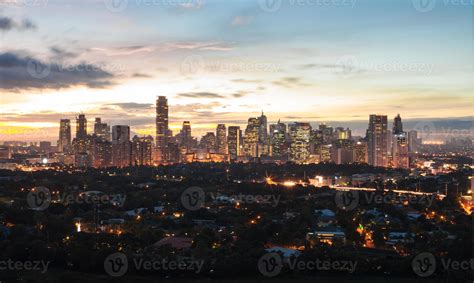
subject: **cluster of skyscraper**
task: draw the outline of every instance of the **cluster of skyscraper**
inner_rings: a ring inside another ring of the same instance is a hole
[[[106,167],[110,166],[153,165],[187,162],[248,162],[255,161],[279,163],[289,161],[300,163],[334,162],[338,164],[351,163],[368,163],[375,166],[403,168],[410,168],[410,153],[415,152],[419,142],[416,131],[404,132],[400,115],[394,118],[393,131],[388,130],[387,115],[370,115],[366,137],[352,137],[350,128],[334,128],[324,124],[315,129],[308,123],[299,122],[287,124],[280,122],[268,125],[267,117],[263,113],[258,117],[249,118],[245,130],[241,130],[240,126],[229,126],[218,124],[215,132],[207,132],[199,141],[192,136],[191,122],[185,120],[180,131],[175,136],[169,128],[169,109],[167,97],[159,96],[156,102],[156,131],[155,144],[152,137],[134,137],[130,142],[130,127],[121,125],[113,126],[111,135],[110,128],[97,117],[94,126],[94,134],[87,135],[87,121],[84,115],[78,115],[76,122],[76,137],[71,143],[71,128],[70,121],[66,119],[61,121],[58,145],[59,150],[74,157],[74,163],[78,166]]]
[[[59,157],[61,161],[67,164],[74,164],[79,167],[94,167],[98,168],[115,166],[122,167],[133,165],[152,165],[153,136],[142,137],[134,136],[130,142],[130,127],[125,125],[117,125],[112,127],[112,133],[110,130],[110,126],[105,123],[102,123],[101,118],[96,118],[94,126],[94,134],[87,134],[87,120],[84,114],[80,114],[76,119],[76,137],[71,141],[71,123],[69,119],[61,119],[58,144],[58,151],[62,153]]]

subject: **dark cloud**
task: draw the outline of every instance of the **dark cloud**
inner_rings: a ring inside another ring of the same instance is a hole
[[[53,54],[55,58],[60,59],[73,58],[77,57],[77,54],[72,52],[67,51],[61,48],[56,46],[52,46],[51,48],[50,46],[50,50]]]
[[[23,21],[19,22],[16,21],[11,18],[7,17],[0,16],[0,30],[5,31],[9,31],[14,29],[22,31],[23,30],[34,30],[37,28],[36,26],[31,20],[25,19]]]
[[[185,98],[225,98],[225,96],[219,94],[208,92],[192,92],[190,93],[181,93],[177,95],[178,97]]]
[[[3,89],[15,91],[27,89],[54,89],[69,88],[75,86],[86,86],[92,88],[102,88],[113,84],[110,80],[114,78],[114,75],[101,69],[100,67],[90,64],[83,63],[81,64],[70,64],[68,65],[38,60],[29,56],[24,56],[10,52],[0,53],[0,89]]]
[[[309,85],[303,82],[302,82],[301,78],[297,77],[287,77],[283,78],[273,82],[276,86],[277,85],[289,88],[301,86],[307,86]]]
[[[144,109],[148,109],[153,107],[153,104],[149,103],[138,103],[131,102],[127,103],[119,103],[107,104],[104,106],[115,106],[125,110]]]
[[[152,76],[147,74],[139,73],[134,73],[132,76],[132,77],[137,78],[151,78]]]

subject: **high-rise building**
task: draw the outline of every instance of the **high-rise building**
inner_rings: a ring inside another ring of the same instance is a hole
[[[336,127],[334,133],[334,138],[337,140],[347,140],[351,139],[351,131],[349,128],[345,129],[342,127]]]
[[[110,167],[112,164],[112,144],[111,142],[99,137],[95,136],[94,136],[92,140],[93,147],[92,154],[92,166],[95,168],[103,168]]]
[[[392,147],[392,153],[393,167],[398,168],[409,168],[409,148],[407,133],[403,131],[403,125],[402,120],[399,114],[394,118],[393,128]]]
[[[272,152],[272,156],[277,157],[282,157],[287,154],[286,153],[286,133],[287,129],[286,124],[280,122],[280,119],[277,124],[274,124],[270,125],[270,132]]]
[[[207,153],[208,152],[214,153],[216,148],[216,137],[214,132],[208,132],[201,138],[200,143],[200,148],[205,149]]]
[[[152,164],[152,159],[153,137],[150,136],[142,137],[134,136],[132,140],[132,152],[131,150],[132,158],[132,165],[139,166],[148,166]]]
[[[177,141],[180,147],[185,148],[187,152],[188,151],[192,148],[193,144],[193,139],[191,129],[191,125],[190,121],[184,121],[180,132],[177,136]]]
[[[60,122],[59,136],[58,145],[58,151],[61,152],[65,152],[69,150],[71,146],[71,127],[70,120],[68,119],[61,119]]]
[[[260,124],[258,119],[256,118],[249,118],[248,120],[248,124],[245,130],[244,143],[244,152],[245,156],[255,158],[259,156],[258,153],[258,148],[259,132]]]
[[[400,114],[399,114],[394,118],[393,129],[392,134],[395,135],[399,135],[403,133],[403,126]]]
[[[261,116],[257,118],[259,123],[259,134],[258,132],[259,139],[259,143],[262,144],[267,144],[268,140],[268,132],[267,123],[267,119],[262,110],[262,112]]]
[[[409,151],[410,153],[414,153],[418,151],[419,140],[418,137],[418,133],[416,130],[412,130],[408,132],[408,141]]]
[[[310,145],[311,125],[308,123],[297,123],[289,124],[290,142],[290,160],[299,163],[304,163],[309,159],[310,155]]]
[[[228,137],[227,141],[228,145],[228,152],[230,156],[230,160],[233,161],[237,160],[240,155],[240,143],[241,137],[240,139],[241,134],[241,130],[239,126],[230,126],[228,129]]]
[[[370,165],[375,166],[383,167],[387,167],[388,163],[387,148],[387,115],[370,115],[368,128],[367,132],[368,152],[368,160]]]
[[[328,144],[332,142],[333,138],[333,128],[329,126],[324,123],[323,123],[319,125],[319,131],[321,131],[323,143]]]
[[[84,114],[81,114],[77,116],[76,121],[76,139],[80,140],[82,139],[86,139],[87,137],[87,120]]]
[[[354,146],[354,162],[359,163],[368,163],[368,151],[367,144],[365,141],[361,140],[357,142],[356,142]]]
[[[216,134],[216,152],[220,154],[227,154],[227,137],[226,128],[225,124],[219,124],[217,125]]]
[[[95,119],[94,130],[94,134],[98,137],[106,141],[110,141],[111,140],[110,133],[110,126],[107,125],[107,123],[102,123],[101,118],[96,117],[98,118]]]
[[[168,101],[165,96],[159,96],[156,102],[156,145],[158,154],[157,158],[159,162],[166,162],[168,159],[168,140],[170,132],[168,125],[169,121],[168,114],[169,116]]]
[[[130,165],[131,161],[131,154],[130,131],[130,127],[125,125],[117,125],[112,127],[112,160],[113,166],[121,167],[125,167]]]

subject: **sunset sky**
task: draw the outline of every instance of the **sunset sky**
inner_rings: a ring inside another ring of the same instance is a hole
[[[92,125],[95,116],[112,125],[121,124],[130,125],[135,134],[154,134],[154,103],[158,95],[169,96],[171,129],[176,133],[183,120],[191,120],[194,136],[214,130],[217,123],[242,126],[249,117],[256,116],[263,110],[271,121],[332,122],[359,121],[366,124],[370,113],[384,113],[391,119],[398,113],[405,119],[472,117],[474,85],[473,6],[438,0],[430,7],[418,5],[417,0],[298,0],[220,0],[66,0],[9,0],[0,2],[0,140],[57,141],[59,118],[73,118],[78,112],[84,112]]]

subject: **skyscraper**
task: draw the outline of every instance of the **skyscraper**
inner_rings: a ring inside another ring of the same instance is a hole
[[[94,134],[101,139],[105,140],[106,141],[110,141],[110,125],[109,127],[106,123],[102,123],[101,118],[97,118],[99,117],[95,118],[94,130]]]
[[[200,148],[205,149],[206,149],[206,152],[210,152],[214,153],[216,148],[216,137],[214,132],[208,132],[201,138],[200,143]]]
[[[289,124],[290,141],[291,139],[290,148],[290,160],[299,163],[304,163],[309,159],[310,155],[310,145],[311,125],[308,123],[297,123]]]
[[[131,161],[131,154],[130,131],[130,127],[125,125],[117,125],[112,127],[112,160],[113,166],[121,167],[125,167],[130,165]]]
[[[369,122],[369,126],[367,131],[368,151],[368,160],[370,165],[375,166],[383,167],[387,167],[388,163],[387,148],[387,115],[370,115]]]
[[[87,120],[84,114],[81,114],[77,116],[76,121],[76,139],[85,139],[87,136]]]
[[[152,136],[142,137],[134,136],[132,140],[132,148],[131,152],[132,156],[132,165],[139,166],[146,166],[152,164],[152,154],[153,138]]]
[[[244,143],[244,150],[245,156],[254,158],[258,157],[258,148],[259,132],[260,124],[258,119],[256,118],[249,118],[248,120],[248,124],[245,130]]]
[[[403,131],[403,126],[401,118],[399,114],[394,118],[393,129],[392,150],[392,154],[393,166],[396,168],[409,168],[409,155],[408,140],[407,133]]]
[[[167,98],[164,96],[159,96],[156,102],[156,145],[158,152],[158,161],[165,162],[168,160],[168,141],[169,133],[168,122],[169,124],[168,115],[169,115],[168,102]]]
[[[228,129],[228,142],[227,140],[228,146],[228,152],[230,156],[231,161],[233,161],[237,160],[240,155],[240,141],[241,131],[239,126],[230,126]]]
[[[399,135],[403,133],[403,126],[400,114],[399,114],[394,118],[393,129],[392,134],[395,135]]]
[[[216,152],[220,154],[227,154],[227,137],[226,128],[225,124],[219,124],[217,125],[216,134]]]
[[[285,147],[286,137],[286,133],[287,129],[286,124],[280,122],[280,119],[277,124],[274,124],[270,125],[270,135],[272,150],[272,156],[277,157],[281,157],[285,155],[286,148]]]
[[[64,152],[68,150],[70,148],[71,144],[71,127],[70,120],[68,119],[61,119],[60,122],[59,138],[58,143],[58,148],[59,152]]]

